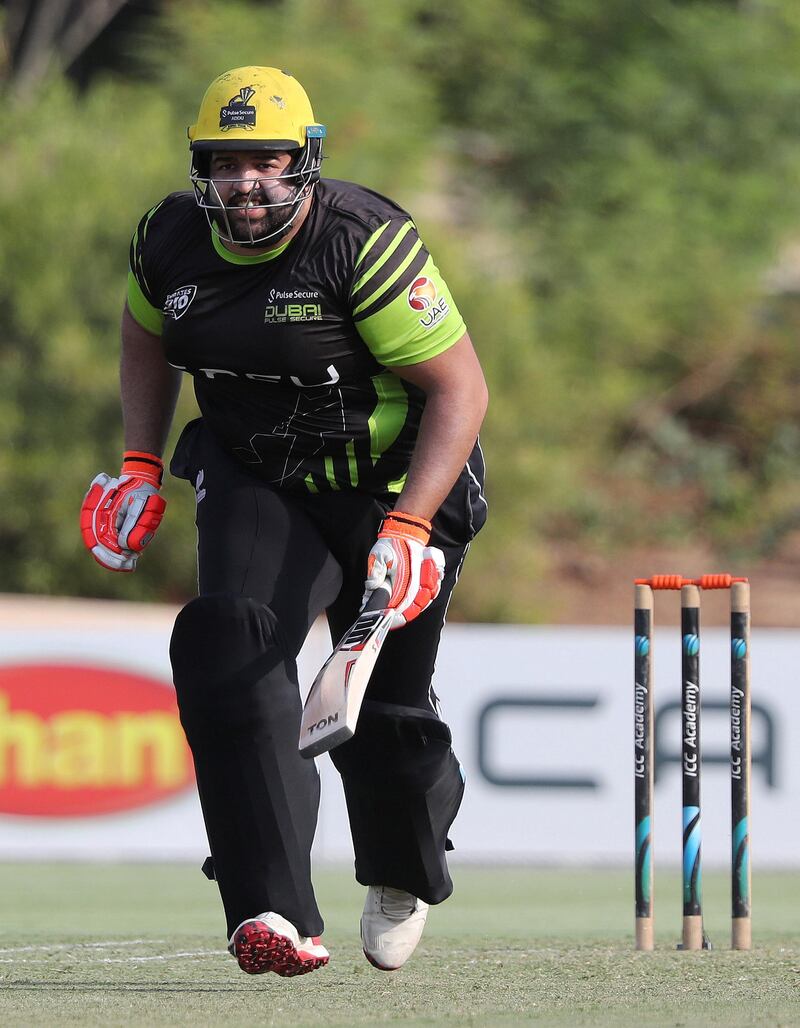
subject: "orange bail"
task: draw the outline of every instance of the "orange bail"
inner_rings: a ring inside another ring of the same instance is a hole
[[[724,589],[730,588],[733,583],[747,583],[748,579],[744,577],[734,577],[727,573],[702,574],[699,578],[686,578],[677,574],[665,574],[655,575],[650,578],[638,578],[634,580],[636,585],[644,585],[656,590],[679,590],[685,586],[692,585],[705,590]]]

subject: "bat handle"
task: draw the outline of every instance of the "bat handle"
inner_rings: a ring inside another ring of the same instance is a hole
[[[388,605],[391,595],[391,589],[389,585],[384,582],[374,589],[366,602],[362,608],[361,612],[380,610],[385,609]]]

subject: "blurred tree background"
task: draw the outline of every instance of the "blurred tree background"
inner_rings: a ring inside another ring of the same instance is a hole
[[[482,436],[488,460],[491,520],[472,554],[451,614],[470,620],[535,621],[558,613],[541,584],[654,547],[701,546],[723,563],[779,557],[800,529],[800,347],[800,249],[800,8],[794,0],[499,0],[489,6],[456,0],[436,8],[416,0],[261,0],[6,0],[3,15],[0,199],[0,591],[181,601],[194,592],[193,495],[183,482],[167,482],[168,516],[135,576],[108,575],[86,556],[77,533],[77,508],[93,473],[118,468],[121,443],[116,366],[129,237],[141,213],[168,192],[188,185],[187,129],[207,83],[224,69],[249,63],[288,67],[306,87],[329,134],[325,175],[357,181],[392,196],[411,211],[460,304],[485,367],[493,399]],[[172,437],[195,409],[187,384]]]

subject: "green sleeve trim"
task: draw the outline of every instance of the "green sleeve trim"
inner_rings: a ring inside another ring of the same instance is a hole
[[[127,299],[127,306],[134,320],[143,328],[154,335],[161,336],[163,329],[164,316],[162,312],[150,304],[145,297],[137,279],[131,270],[128,274]]]
[[[411,288],[403,290],[389,302],[367,317],[354,322],[361,337],[376,360],[386,367],[417,364],[434,357],[448,349],[464,335],[466,328],[462,317],[455,305],[448,287],[429,255]],[[421,309],[415,310],[411,305],[412,301]]]

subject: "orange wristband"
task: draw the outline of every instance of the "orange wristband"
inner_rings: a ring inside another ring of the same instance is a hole
[[[124,451],[121,473],[145,478],[160,488],[163,480],[163,462],[159,457],[150,453],[139,451]]]
[[[412,538],[425,545],[429,543],[432,527],[431,523],[420,516],[408,514],[396,510],[385,516],[377,538],[394,537]]]

